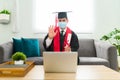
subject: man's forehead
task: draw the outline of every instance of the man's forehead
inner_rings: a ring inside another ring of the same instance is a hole
[[[68,20],[65,18],[60,18],[57,20]]]

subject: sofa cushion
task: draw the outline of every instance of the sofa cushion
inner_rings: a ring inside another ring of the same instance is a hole
[[[35,65],[43,65],[43,57],[28,57],[26,61],[33,61]],[[12,58],[10,58],[5,60],[2,62],[12,61]]]
[[[80,59],[79,64],[82,65],[104,65],[108,67],[110,67],[109,62],[108,60],[102,58],[94,57],[79,57],[79,61]]]
[[[22,40],[20,39],[11,38],[13,39],[13,53],[18,52],[18,51],[21,52],[23,51],[22,42]]]
[[[93,39],[81,39],[79,40],[79,44],[78,55],[81,57],[95,57],[96,56],[96,52],[95,48],[94,41]]]
[[[40,56],[43,56],[43,51],[45,51],[43,44],[43,38],[39,38],[39,42],[40,48]]]
[[[43,57],[31,57],[27,58],[27,61],[34,61],[34,64],[37,65],[43,65]]]
[[[40,56],[40,50],[39,46],[40,48],[39,44],[39,40],[38,39],[34,39],[22,38],[22,43],[23,47],[22,45],[23,49],[23,53],[26,54],[27,57],[33,57]]]

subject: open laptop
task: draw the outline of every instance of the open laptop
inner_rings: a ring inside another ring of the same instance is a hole
[[[77,54],[78,56],[77,52],[43,52],[43,57],[44,71],[47,72],[76,72],[77,68]]]

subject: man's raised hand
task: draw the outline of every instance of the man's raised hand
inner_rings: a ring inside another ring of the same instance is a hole
[[[58,31],[54,32],[54,28],[56,28],[52,25],[50,25],[48,33],[48,37],[51,39],[55,38],[53,37],[58,33],[56,32]]]

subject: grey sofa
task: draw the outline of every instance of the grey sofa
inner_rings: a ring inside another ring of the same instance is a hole
[[[79,46],[80,46],[78,50],[79,61],[78,65],[104,65],[112,69],[117,71],[118,70],[117,55],[116,49],[113,45],[109,44],[107,42],[97,41],[93,40],[95,39],[79,39]],[[6,61],[11,60],[11,56],[13,53],[13,42],[11,41],[12,42],[8,42],[0,45],[0,63],[2,63]],[[43,40],[42,38],[38,39],[40,40],[40,46],[41,56],[39,57],[30,57],[26,59],[29,60],[35,61],[35,64],[38,65],[42,65],[43,63],[43,61],[42,52],[45,51],[43,45]]]

